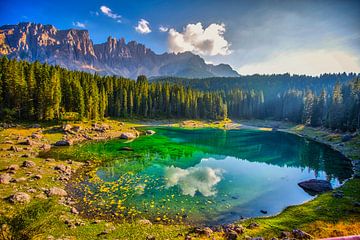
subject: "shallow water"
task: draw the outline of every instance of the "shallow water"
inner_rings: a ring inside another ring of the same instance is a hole
[[[158,133],[151,136],[143,136],[134,141],[112,140],[104,142],[90,143],[75,147],[58,149],[52,153],[64,158],[92,159],[103,160],[99,167],[83,174],[74,186],[74,193],[78,198],[83,210],[90,214],[97,214],[122,219],[147,218],[152,220],[165,222],[182,221],[211,224],[227,223],[243,217],[251,217],[263,215],[259,210],[265,210],[270,215],[277,213],[289,205],[299,204],[314,198],[297,186],[298,182],[314,178],[329,180],[335,188],[352,175],[351,163],[340,154],[324,145],[286,133],[249,130],[234,130],[226,131],[214,129],[201,129],[191,130],[160,127],[152,129]],[[120,150],[123,146],[131,147],[133,151]]]

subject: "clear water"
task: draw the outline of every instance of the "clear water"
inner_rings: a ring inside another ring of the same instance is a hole
[[[79,201],[79,207],[89,215],[100,215],[105,217],[128,220],[142,218],[168,223],[182,221],[209,224],[229,223],[242,217],[251,217],[276,214],[289,205],[300,204],[313,198],[297,185],[298,182],[314,178],[329,180],[335,188],[352,175],[351,163],[341,155],[324,145],[286,133],[249,130],[234,130],[226,131],[214,129],[199,129],[159,128],[153,128],[157,133],[151,136],[142,136],[135,141],[112,140],[104,142],[90,143],[75,147],[61,148],[51,153],[64,158],[93,159],[101,161],[98,167],[85,171],[72,186],[74,195]],[[131,147],[133,151],[120,150],[123,146]],[[259,210],[265,210],[268,214],[263,214]]]

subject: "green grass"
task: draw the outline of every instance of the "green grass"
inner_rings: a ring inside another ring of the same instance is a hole
[[[30,159],[37,164],[36,168],[31,170],[32,174],[40,174],[44,177],[37,181],[31,181],[13,184],[0,185],[0,225],[3,225],[0,235],[0,239],[45,239],[51,236],[55,238],[84,239],[145,239],[147,235],[152,235],[159,239],[183,239],[194,226],[182,225],[168,225],[154,224],[150,226],[145,226],[135,223],[108,222],[104,221],[94,224],[92,219],[88,219],[82,216],[71,214],[69,207],[59,204],[57,197],[46,200],[36,198],[36,194],[40,193],[42,188],[47,188],[54,186],[65,187],[63,183],[54,180],[58,175],[52,168],[57,164],[68,164],[63,161],[53,162],[45,162],[42,158],[35,157]],[[339,199],[332,197],[332,192],[323,194],[311,201],[298,206],[289,207],[277,216],[247,220],[240,223],[245,226],[254,221],[260,224],[260,227],[253,229],[247,229],[241,237],[250,236],[279,237],[280,231],[290,231],[295,228],[299,228],[317,238],[346,235],[360,234],[360,207],[354,207],[354,202],[360,202],[360,179],[351,179],[340,188],[344,193],[344,197]],[[333,143],[339,143],[342,137],[338,134],[329,134],[323,130],[285,124],[291,131],[304,134],[310,138],[317,137]],[[0,131],[0,149],[9,149],[10,144],[2,144],[6,140],[15,140],[18,136],[25,137],[38,130],[19,127]],[[26,159],[19,157],[28,151],[13,152],[4,150],[0,150],[0,170],[4,170],[9,164],[20,164]],[[32,197],[32,202],[26,205],[9,203],[5,198],[17,191],[25,191],[30,188],[36,188],[38,193],[29,193]],[[360,137],[356,136],[341,149],[345,155],[353,159],[360,159]],[[117,120],[107,120],[106,123],[114,127],[114,131],[126,131],[132,127],[143,125],[142,120],[138,119],[135,123],[130,120],[124,121],[126,126],[120,126]],[[47,142],[52,143],[60,139],[63,134],[56,132],[44,134]],[[196,126],[219,127],[223,126],[226,122],[211,123],[196,122]],[[86,225],[69,228],[64,219],[75,221],[83,221]],[[16,172],[15,178],[26,176],[27,169],[21,169]],[[224,239],[223,233],[214,233],[215,239]],[[78,169],[83,165],[75,162],[70,166],[74,169]],[[254,121],[257,125],[262,127],[268,124],[261,121]],[[113,228],[108,234],[98,236],[102,231]],[[45,124],[46,130],[51,128],[55,125]],[[85,127],[92,123],[77,123]],[[251,126],[252,121],[240,122]],[[167,124],[169,122],[157,120],[157,123]],[[192,233],[193,239],[199,238]]]
[[[291,206],[287,208],[280,214],[272,217],[252,219],[241,223],[245,226],[254,221],[258,223],[260,227],[253,230],[247,230],[245,234],[253,235],[257,235],[269,237],[279,237],[281,231],[290,231],[296,228],[301,229],[317,238],[344,235],[349,235],[360,234],[360,228],[356,229],[350,228],[348,230],[346,226],[356,225],[360,227],[360,207],[354,207],[354,203],[360,201],[360,179],[351,179],[340,188],[344,193],[344,198],[337,198],[333,197],[331,192],[323,194],[311,201],[298,206]],[[324,226],[335,226],[330,230],[321,228]]]

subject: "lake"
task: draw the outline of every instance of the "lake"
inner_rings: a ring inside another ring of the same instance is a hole
[[[72,194],[78,201],[77,206],[89,216],[97,215],[102,217],[129,220],[144,218],[164,223],[189,222],[200,224],[219,224],[228,223],[242,218],[271,215],[278,213],[286,207],[291,205],[300,204],[314,198],[298,186],[299,182],[313,178],[329,180],[334,188],[352,176],[351,162],[337,152],[324,145],[291,134],[280,132],[249,130],[187,129],[164,127],[149,127],[157,133],[150,136],[144,136],[132,141],[128,141],[116,139],[102,142],[93,142],[66,148],[57,148],[50,153],[55,157],[83,160],[93,159],[97,163],[96,167],[85,169],[70,186]]]

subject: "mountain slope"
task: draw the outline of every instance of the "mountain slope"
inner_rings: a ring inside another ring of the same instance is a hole
[[[123,38],[119,39],[109,37],[106,42],[94,45],[87,30],[79,30],[75,29],[63,30],[58,30],[54,26],[31,23],[20,23],[16,25],[5,25],[0,27],[0,55],[4,55],[13,58],[30,61],[39,61],[45,63],[54,64],[73,70],[79,70],[91,72],[97,72],[103,75],[117,75],[134,78],[141,74],[149,76],[171,76],[197,78],[212,77],[235,77],[240,75],[228,65],[224,64],[217,65],[207,64],[200,56],[188,52],[177,54],[169,53],[157,54],[142,44],[132,41],[126,43]]]

